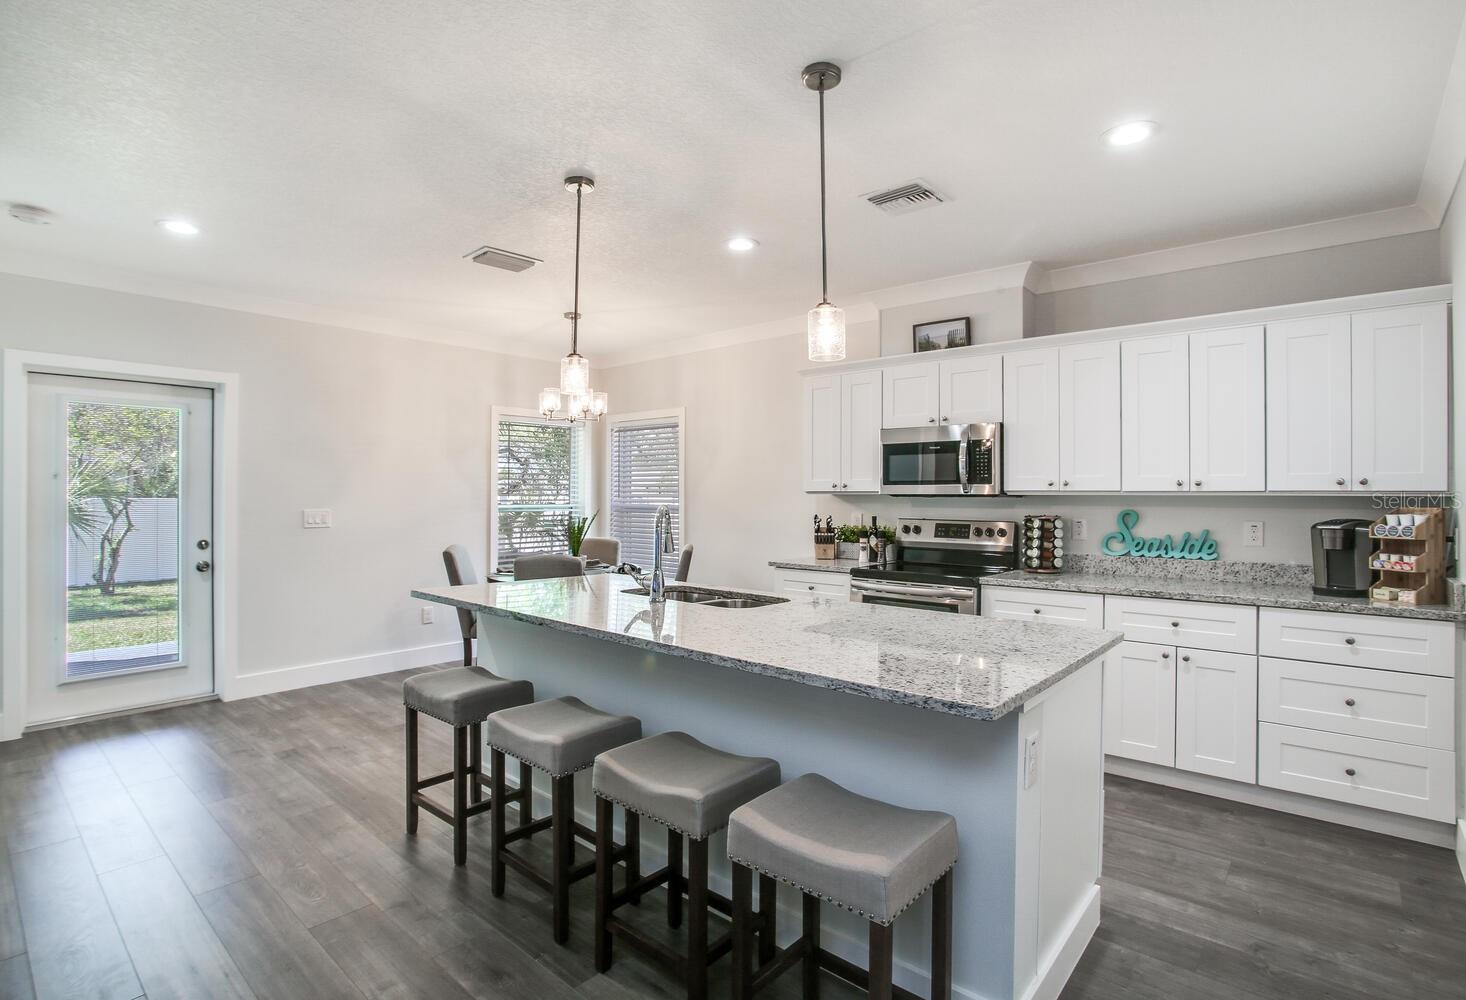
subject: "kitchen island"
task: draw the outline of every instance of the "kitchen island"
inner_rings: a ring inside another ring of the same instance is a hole
[[[478,617],[479,663],[501,676],[531,680],[540,699],[572,694],[604,710],[638,715],[647,734],[679,729],[735,753],[769,755],[780,761],[785,779],[816,771],[853,790],[903,806],[945,810],[958,820],[961,858],[955,871],[954,994],[974,998],[1056,998],[1098,923],[1103,792],[1100,656],[1121,641],[1117,633],[863,605],[811,594],[756,607],[729,608],[674,601],[653,605],[626,576],[608,576],[419,589],[413,597],[473,611]],[[927,989],[929,900],[896,923],[896,981],[924,995]],[[825,947],[854,962],[865,962],[865,926],[852,916],[826,908]],[[796,893],[782,893],[781,944],[794,939],[798,923]],[[658,837],[643,837],[644,871],[660,863]],[[714,884],[727,890],[725,861],[715,867]],[[577,803],[589,818],[591,796],[583,786]],[[721,834],[711,855],[724,858]]]

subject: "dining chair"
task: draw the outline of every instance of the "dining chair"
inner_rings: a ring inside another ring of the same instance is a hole
[[[614,567],[620,563],[620,541],[614,538],[594,536],[584,538],[581,543],[580,554],[588,559],[597,560],[606,565]]]
[[[689,573],[693,555],[693,546],[687,545],[681,551],[675,578],[675,582],[686,582]]]
[[[513,574],[516,582],[549,578],[554,578],[584,576],[584,564],[580,557],[555,553],[517,556],[515,560]]]
[[[443,551],[442,555],[450,586],[457,586],[482,582],[476,572],[471,558],[466,548],[459,544],[452,544]],[[462,636],[465,667],[473,664],[473,641],[476,637],[476,615],[460,607],[457,611]]]

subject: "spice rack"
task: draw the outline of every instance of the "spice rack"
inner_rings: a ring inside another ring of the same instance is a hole
[[[1370,591],[1371,599],[1378,602],[1418,605],[1444,604],[1446,592],[1445,569],[1446,536],[1445,511],[1440,508],[1403,508],[1380,518],[1371,525],[1369,534],[1375,546],[1369,564],[1374,573],[1374,583]]]

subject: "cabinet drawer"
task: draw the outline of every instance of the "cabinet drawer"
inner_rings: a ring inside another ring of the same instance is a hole
[[[1450,677],[1454,676],[1454,624],[1447,622],[1412,620],[1356,614],[1263,608],[1259,617],[1259,642],[1262,655]]]
[[[1105,628],[1123,632],[1128,640],[1237,653],[1256,653],[1257,609],[1253,607],[1141,598],[1109,597],[1105,604]]]
[[[1095,628],[1103,628],[1103,596],[1061,591],[987,587],[981,589],[982,616]]]
[[[849,598],[849,574],[834,572],[802,572],[786,570],[775,570],[775,590],[780,593],[809,594]]]
[[[1453,752],[1261,722],[1259,726],[1258,784],[1266,786],[1443,822],[1455,821],[1454,756]]]
[[[1452,679],[1389,671],[1264,657],[1260,659],[1259,686],[1259,717],[1262,721],[1447,750],[1454,750],[1455,685]]]

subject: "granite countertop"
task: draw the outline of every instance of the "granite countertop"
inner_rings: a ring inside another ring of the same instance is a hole
[[[1297,572],[1250,573],[1240,569],[1229,578],[1193,575],[1173,577],[1147,573],[1091,572],[1087,566],[1074,573],[1036,574],[1014,571],[982,578],[983,587],[1008,587],[1088,593],[1093,594],[1196,601],[1457,622],[1466,621],[1466,613],[1449,606],[1416,606],[1373,602],[1367,598],[1324,597],[1312,594],[1311,583],[1299,581]]]
[[[791,681],[980,720],[1000,718],[1122,641],[1120,633],[852,603],[848,600],[810,595],[759,608],[729,609],[672,601],[653,608],[647,597],[627,592],[634,584],[624,576],[608,575],[504,584],[481,584],[413,589],[414,598]]]
[[[836,573],[849,573],[851,569],[861,565],[857,558],[840,558],[825,560],[818,560],[806,555],[806,557],[784,560],[770,560],[768,566],[775,568],[804,571],[816,571]]]

